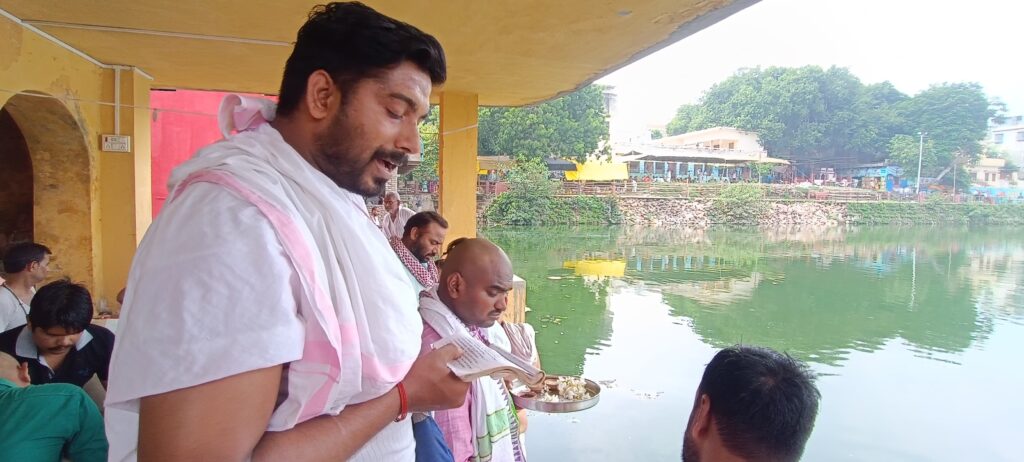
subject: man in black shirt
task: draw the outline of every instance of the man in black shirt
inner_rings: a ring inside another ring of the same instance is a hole
[[[114,340],[114,334],[103,327],[91,325],[93,307],[90,294],[84,286],[63,279],[46,285],[39,289],[32,300],[27,324],[7,331],[0,334],[0,350],[15,357],[19,363],[28,363],[32,384],[67,383],[82,386],[96,373],[105,388]]]

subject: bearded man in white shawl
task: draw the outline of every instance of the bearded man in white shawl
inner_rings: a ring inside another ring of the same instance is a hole
[[[427,114],[432,87],[446,80],[446,66],[442,46],[431,36],[358,3],[333,3],[316,7],[298,33],[294,49],[285,66],[279,101],[268,125],[234,127],[242,131],[204,149],[174,171],[170,183],[171,198],[147,232],[133,261],[112,362],[105,417],[111,460],[296,460],[414,461],[415,446],[409,413],[457,407],[464,401],[469,386],[452,375],[446,364],[461,353],[454,347],[419,356],[422,327],[414,289],[398,258],[379,258],[392,250],[365,210],[364,197],[378,196],[408,155],[420,152],[418,124]]]
[[[428,355],[432,350],[432,344],[459,331],[466,332],[486,344],[492,344],[494,333],[504,334],[496,324],[507,307],[507,296],[513,287],[512,266],[507,254],[487,239],[465,239],[456,247],[450,248],[436,292],[422,292],[420,298],[420,311],[424,321],[422,352]],[[504,380],[490,377],[483,377],[472,381],[465,404],[457,408],[434,412],[433,416],[453,454],[455,462],[521,462],[526,459],[520,439],[520,420]],[[508,339],[496,345],[509,350]]]

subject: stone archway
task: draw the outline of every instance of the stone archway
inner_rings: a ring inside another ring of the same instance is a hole
[[[33,184],[31,159],[25,139],[20,129],[7,110],[3,109],[0,112],[0,252],[8,243],[33,239]]]
[[[2,107],[3,118],[9,118],[20,136],[28,156],[28,169],[31,173],[31,208],[29,238],[50,247],[54,253],[57,271],[50,276],[66,276],[91,286],[94,282],[94,243],[92,229],[93,190],[90,153],[83,128],[64,104],[45,95],[19,94],[10,98]],[[18,152],[4,148],[0,153],[4,162],[11,158],[17,163]],[[24,216],[24,204],[5,204],[9,208]],[[24,169],[17,180],[25,184]],[[22,153],[22,165],[26,161]]]

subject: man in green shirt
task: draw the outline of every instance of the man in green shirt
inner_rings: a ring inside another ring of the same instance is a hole
[[[106,461],[108,449],[102,418],[96,406],[81,388],[74,385],[59,383],[31,386],[27,363],[19,363],[9,355],[0,352],[0,460],[32,462],[40,461],[57,462],[63,457],[75,462]]]

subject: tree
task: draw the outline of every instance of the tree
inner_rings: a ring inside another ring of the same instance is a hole
[[[666,127],[667,132],[671,136],[689,132],[704,128],[708,128],[711,126],[704,122],[705,118],[702,105],[684,104],[678,108],[676,114]]]
[[[905,139],[893,138],[903,134],[916,140],[916,132],[925,131],[934,144],[933,158],[922,169],[926,175],[936,174],[951,164],[954,153],[974,159],[978,155],[988,120],[1006,108],[997,101],[989,102],[977,83],[938,84],[913,97],[901,93],[889,82],[865,85],[847,69],[835,67],[823,69],[814,65],[797,68],[778,67],[743,69],[707,90],[696,105],[681,105],[667,129],[671,135],[718,126],[729,126],[757,133],[765,149],[773,156],[788,159],[798,166],[812,166],[823,163],[839,166],[883,160],[889,153],[895,153],[899,162],[907,161],[910,152]],[[916,148],[913,169],[916,175]]]
[[[654,140],[660,139],[664,137],[664,135],[661,130],[656,129],[651,131],[651,139]]]
[[[492,223],[514,225],[532,225],[544,223],[551,208],[551,204],[558,186],[556,182],[549,179],[549,173],[546,165],[539,159],[519,159],[508,173],[508,181],[509,189],[496,197],[486,212],[488,220]]]
[[[673,134],[719,126],[730,126],[757,133],[764,147],[772,154],[802,163],[822,159],[840,160],[851,163],[884,155],[886,143],[892,134],[875,126],[872,118],[866,117],[867,109],[878,105],[870,98],[885,88],[871,92],[846,69],[833,67],[826,70],[816,66],[807,66],[799,68],[778,67],[743,69],[731,77],[712,86],[702,97],[699,105],[680,106],[676,116],[668,126],[669,132]],[[876,136],[865,136],[866,133],[880,133]]]
[[[770,163],[754,162],[749,165],[752,171],[757,178],[759,184],[764,176],[771,175],[774,171],[775,165]]]
[[[422,147],[420,164],[408,173],[408,178],[416,182],[429,181],[436,181],[438,177],[439,141],[438,116],[438,106],[432,106],[427,118],[420,125],[420,134]]]
[[[922,152],[919,138],[913,136],[900,134],[893,137],[889,144],[889,162],[901,166],[905,173],[905,177],[914,182],[918,176],[918,158],[921,154],[921,172],[932,172],[945,167],[938,158],[935,143],[931,140],[926,140]],[[930,176],[922,173],[925,177]]]
[[[532,159],[555,157],[583,161],[592,154],[605,151],[609,135],[608,116],[604,103],[603,86],[590,85],[575,92],[551,101],[532,106],[509,108],[481,108],[479,114],[479,143],[478,150],[481,155],[509,155],[517,158]]]
[[[927,133],[926,140],[934,144],[936,160],[930,169],[922,168],[925,173],[933,174],[951,164],[954,156],[958,155],[975,160],[983,150],[980,141],[986,136],[988,120],[997,115],[997,108],[988,100],[979,84],[973,83],[947,83],[933,86],[898,104],[896,109],[904,121],[904,134],[913,134],[922,131]]]

